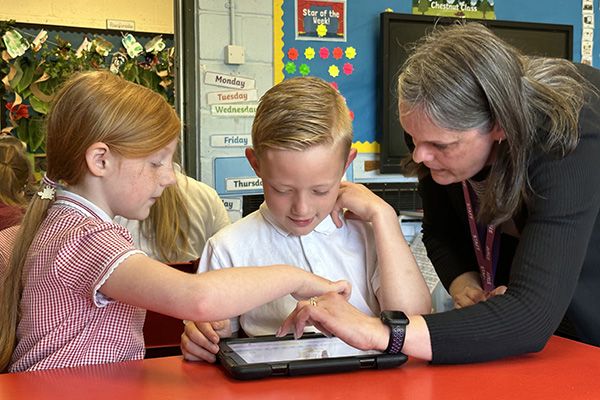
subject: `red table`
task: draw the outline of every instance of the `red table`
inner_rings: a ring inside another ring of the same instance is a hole
[[[104,400],[171,399],[192,399],[196,400],[217,399],[375,399],[556,399],[600,399],[600,349],[554,336],[542,352],[493,362],[465,365],[434,366],[412,358],[406,365],[390,370],[376,371],[372,370],[347,373],[287,378],[275,378],[253,381],[237,381],[229,378],[220,367],[206,364],[184,362],[180,356],[84,367],[0,375],[0,400],[25,399],[38,400],[51,399],[100,399]]]

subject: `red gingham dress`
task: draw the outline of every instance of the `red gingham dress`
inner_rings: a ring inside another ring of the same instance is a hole
[[[21,316],[17,331],[17,345],[11,360],[10,372],[56,368],[142,359],[144,355],[144,343],[142,331],[145,315],[145,310],[106,298],[100,291],[103,284],[122,261],[131,255],[142,252],[135,250],[129,231],[112,222],[108,215],[89,201],[75,194],[61,190],[36,235],[29,251],[24,271],[25,285],[21,301]]]

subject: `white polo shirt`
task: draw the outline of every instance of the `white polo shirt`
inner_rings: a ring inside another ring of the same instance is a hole
[[[374,237],[371,225],[363,222],[345,219],[343,227],[338,229],[328,215],[312,232],[303,236],[291,235],[276,223],[265,202],[260,209],[220,231],[208,241],[200,260],[199,272],[239,266],[265,266],[275,264],[286,264],[293,265],[333,281],[344,279],[352,283],[352,293],[349,302],[367,315],[378,315],[380,311],[378,301],[375,295],[380,286]],[[297,302],[292,296],[288,295],[247,312],[240,317],[240,323],[245,333],[251,336],[274,334],[284,320],[295,307]],[[232,320],[232,331],[238,330],[237,321]]]

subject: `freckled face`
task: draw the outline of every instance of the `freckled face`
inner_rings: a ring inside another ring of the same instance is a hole
[[[432,177],[437,184],[445,185],[463,181],[475,175],[486,165],[492,162],[495,152],[494,142],[504,137],[504,133],[498,128],[488,133],[484,133],[476,129],[458,132],[442,128],[436,125],[422,112],[418,110],[407,112],[400,105],[400,122],[405,131],[412,137],[415,148],[412,154],[413,160],[417,163],[422,163],[430,169]]]
[[[270,211],[280,226],[284,227],[291,234],[301,236],[309,233],[333,210],[338,194],[340,181],[343,175],[347,156],[339,144],[336,149],[328,145],[319,145],[303,151],[285,150],[265,150],[257,160],[258,164],[257,173],[262,178],[265,199]]]
[[[119,215],[129,219],[144,220],[149,214],[150,208],[156,201],[166,187],[176,183],[173,167],[173,156],[178,142],[175,140],[164,148],[143,158],[128,158],[120,157],[118,168],[114,178],[107,186],[109,203],[113,215]]]

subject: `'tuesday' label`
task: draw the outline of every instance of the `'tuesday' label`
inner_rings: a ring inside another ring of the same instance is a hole
[[[207,94],[207,100],[209,105],[215,104],[234,103],[239,103],[249,101],[257,101],[257,90],[253,89],[251,90],[242,90],[219,92],[212,92]]]

